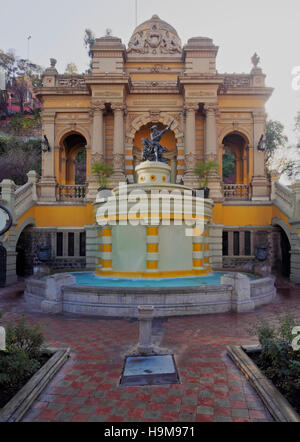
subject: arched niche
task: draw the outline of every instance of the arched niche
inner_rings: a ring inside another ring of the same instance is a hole
[[[233,131],[226,134],[222,140],[223,149],[222,166],[222,170],[223,182],[229,184],[249,184],[251,180],[250,173],[250,169],[249,144],[249,140],[246,135],[237,131]],[[226,171],[230,170],[230,175],[225,174],[225,169]],[[230,167],[230,161],[232,161],[232,167]]]
[[[58,179],[60,183],[65,185],[84,184],[87,178],[87,160],[86,153],[87,139],[80,132],[74,131],[66,133],[61,137],[59,155],[59,175]],[[81,170],[81,178],[79,174],[79,170]]]

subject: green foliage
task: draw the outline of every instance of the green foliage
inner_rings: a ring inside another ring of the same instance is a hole
[[[0,354],[0,385],[1,389],[6,390],[17,390],[21,388],[25,383],[40,367],[40,362],[34,359],[30,359],[30,357],[23,351],[15,351],[15,352],[6,354],[1,357]]]
[[[97,162],[92,165],[92,174],[97,175],[99,180],[99,186],[105,188],[107,185],[107,178],[111,176],[113,172],[113,168],[107,164],[103,162]]]
[[[274,153],[280,148],[286,146],[288,141],[288,137],[284,135],[284,128],[283,124],[278,121],[268,120],[266,126],[266,156],[267,162],[271,158]]]
[[[223,179],[229,178],[229,177],[234,175],[235,174],[236,164],[236,159],[234,154],[228,150],[226,148],[226,151],[224,155],[223,156]]]
[[[256,362],[264,373],[290,402],[300,411],[300,351],[294,351],[291,345],[293,339],[292,330],[296,325],[292,316],[287,314],[280,319],[279,328],[272,327],[267,321],[262,321],[256,324],[250,331],[257,336],[261,345],[262,349]]]
[[[11,179],[18,185],[24,185],[28,179],[26,174],[30,171],[35,170],[39,175],[41,172],[41,163],[42,159],[41,142],[41,138],[35,139],[23,140],[22,138],[7,136],[9,137],[0,137],[0,182],[4,179]]]
[[[18,113],[11,117],[11,120],[9,124],[9,128],[12,133],[17,136],[24,135],[32,133],[33,128],[34,129],[39,128],[41,121],[40,115],[39,113],[35,113],[33,118],[24,117],[22,114]]]
[[[214,161],[210,160],[211,161],[204,162],[200,161],[197,163],[194,171],[197,176],[198,174],[199,180],[199,187],[200,189],[206,187],[207,187],[209,177],[212,171],[216,171],[216,173],[219,169],[219,165]]]
[[[38,358],[41,352],[41,348],[44,342],[44,337],[41,331],[39,326],[31,327],[27,325],[25,316],[23,316],[16,324],[8,326],[6,330],[6,337],[7,347],[8,351],[13,353],[21,351],[27,354],[31,359]]]
[[[68,65],[67,65],[65,70],[65,74],[71,75],[78,74],[78,69],[75,63],[71,62],[72,63],[68,63]]]
[[[44,342],[44,338],[38,326],[32,327],[27,325],[25,316],[23,316],[18,323],[9,325],[6,329],[6,352],[0,352],[0,390],[5,391],[16,390],[20,389],[29,378],[39,369],[41,365],[40,361],[42,353],[42,346]]]

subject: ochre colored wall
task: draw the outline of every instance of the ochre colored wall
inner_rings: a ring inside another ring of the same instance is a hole
[[[143,148],[142,138],[150,138],[150,129],[153,125],[157,125],[159,130],[163,130],[165,126],[160,123],[150,123],[146,126],[143,126],[136,134],[134,145],[142,150]],[[172,131],[168,131],[168,132],[164,134],[160,143],[161,145],[165,147],[170,151],[174,151],[176,148],[176,141],[174,133]]]
[[[105,146],[106,150],[105,153],[106,160],[109,165],[113,166],[113,153],[114,133],[114,119],[113,114],[110,114],[105,117],[104,126],[105,124]]]
[[[16,229],[17,230],[23,221],[27,218],[33,218],[36,220],[35,225],[37,227],[46,227],[50,228],[57,227],[82,227],[86,225],[92,225],[96,222],[93,205],[88,204],[85,206],[36,206],[27,211],[18,221],[18,225]]]
[[[223,224],[226,226],[270,226],[273,218],[281,218],[286,224],[289,229],[292,229],[288,222],[288,218],[275,206],[270,205],[266,206],[222,206],[222,204],[216,204],[213,209],[213,222],[216,224]]]

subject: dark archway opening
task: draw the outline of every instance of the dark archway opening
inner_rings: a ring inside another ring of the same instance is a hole
[[[87,141],[81,134],[77,133],[71,133],[64,138],[61,152],[60,165],[60,172],[61,180],[62,184],[72,185],[77,184],[85,184],[86,180],[86,149]]]
[[[0,247],[0,287],[5,287],[6,283],[6,277],[7,259],[7,253],[5,248],[1,246]]]
[[[291,259],[290,252],[291,248],[290,243],[288,237],[282,228],[280,228],[280,235],[281,255],[281,265],[280,270],[281,268],[281,274],[285,277],[289,278],[290,277],[291,265]]]
[[[16,262],[16,270],[17,276],[21,277],[25,277],[32,276],[34,272],[34,262],[33,243],[32,230],[31,226],[27,226],[21,234],[17,243],[16,250],[17,255]]]

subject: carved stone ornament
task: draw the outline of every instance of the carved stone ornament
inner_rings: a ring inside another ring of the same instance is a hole
[[[104,111],[105,109],[105,105],[99,101],[96,101],[92,103],[91,107],[91,111],[92,113]]]
[[[94,164],[100,162],[104,162],[104,155],[97,152],[95,153],[93,153],[91,157],[92,157],[92,164]]]
[[[164,21],[160,20],[158,16],[154,15],[151,20],[148,21],[138,27],[130,40],[128,48],[128,53],[143,55],[172,55],[181,54],[182,51],[181,46],[181,42],[175,30]]]
[[[122,154],[114,154],[113,157],[113,166],[115,171],[123,171],[124,169],[124,164],[125,156]]]
[[[185,155],[185,163],[186,171],[193,171],[195,168],[197,160],[197,158],[196,154],[190,153],[189,153]]]
[[[260,62],[260,58],[257,54],[256,51],[255,53],[251,59],[252,63],[255,68],[257,68],[257,67]]]

